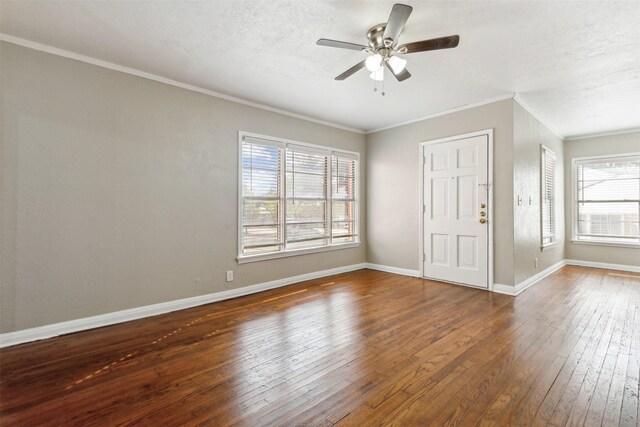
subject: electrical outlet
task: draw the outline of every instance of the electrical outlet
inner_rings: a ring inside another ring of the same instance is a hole
[[[534,267],[537,268],[538,268],[538,258],[534,258]]]
[[[229,270],[227,271],[226,272],[226,281],[228,282],[232,282],[233,280],[233,270]]]

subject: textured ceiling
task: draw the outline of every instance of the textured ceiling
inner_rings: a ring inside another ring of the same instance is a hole
[[[316,46],[316,40],[323,37],[364,44],[368,27],[386,21],[394,1],[343,1],[221,0],[213,1],[1,1],[0,32],[6,34],[151,73],[196,86],[335,123],[368,131],[517,92],[535,114],[564,137],[637,128],[640,122],[640,1],[621,2],[607,1],[406,1],[415,8],[399,41],[407,42],[454,34],[462,36],[457,49],[405,55],[412,78],[402,83],[385,79],[385,98],[373,92],[373,82],[363,70],[342,83],[332,79],[365,57],[364,53]]]

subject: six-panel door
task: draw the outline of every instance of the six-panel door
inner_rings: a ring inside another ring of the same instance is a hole
[[[488,135],[481,135],[473,137],[424,146],[424,211],[423,215],[424,245],[424,276],[429,278],[487,288],[488,284],[488,145]]]

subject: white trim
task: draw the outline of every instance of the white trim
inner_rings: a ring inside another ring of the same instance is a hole
[[[540,116],[534,112],[530,106],[523,99],[520,94],[516,93],[514,95],[514,100],[539,122],[550,131],[557,137],[563,141],[565,140],[565,137],[552,126],[540,119]]]
[[[75,60],[108,69],[155,81],[176,87],[226,100],[256,108],[311,122],[364,135],[365,130],[350,127],[300,114],[263,104],[236,97],[178,81],[140,70],[120,65],[73,52],[32,41],[10,35],[4,33],[0,33],[0,40],[9,43],[39,51]]]
[[[369,269],[396,274],[413,277],[420,277],[420,272],[417,270],[408,269],[389,266],[371,263],[366,263],[366,268]]]
[[[570,141],[601,137],[621,135],[635,133],[640,133],[640,128],[630,128],[616,131],[612,131],[596,133],[585,134],[573,135],[565,138],[565,141]]]
[[[512,296],[516,296],[531,286],[539,282],[543,279],[567,264],[565,259],[528,278],[514,286],[495,283],[492,288],[494,292]]]
[[[515,291],[515,287],[513,286],[496,283],[494,283],[493,286],[493,292],[506,295],[513,296],[515,297],[517,295]]]
[[[603,246],[620,247],[627,248],[640,248],[640,244],[634,243],[613,242],[607,241],[598,241],[576,240],[571,240],[572,244],[584,245]]]
[[[360,153],[359,152],[328,146],[310,143],[267,135],[244,131],[238,131],[240,145],[244,137],[259,139],[265,141],[265,143],[275,146],[285,145],[289,144],[299,146],[306,147],[318,150],[324,153],[343,153],[354,157],[354,159],[359,161],[360,157]]]
[[[556,240],[552,242],[544,245],[541,245],[540,249],[542,253],[543,252],[552,249],[558,244],[557,240]]]
[[[106,326],[184,309],[247,295],[286,286],[300,282],[353,271],[366,268],[366,262],[299,275],[296,276],[214,293],[140,307],[84,318],[47,325],[8,333],[0,334],[0,348],[53,337],[65,334]]]
[[[487,174],[489,189],[487,199],[488,225],[487,229],[488,237],[488,252],[487,256],[488,268],[488,275],[487,290],[492,291],[494,286],[493,281],[494,274],[493,251],[493,246],[494,232],[492,219],[493,213],[493,128],[483,130],[426,141],[419,143],[419,174],[420,178],[419,185],[419,269],[419,277],[425,277],[424,266],[424,203],[424,164],[425,160],[424,155],[424,147],[430,145],[444,143],[486,135],[488,140],[487,155],[488,168]]]
[[[331,245],[314,247],[276,252],[254,255],[237,256],[237,260],[238,264],[242,264],[261,261],[294,256],[323,252],[342,249],[355,248],[360,246],[360,241],[355,242],[341,243]]]
[[[433,118],[446,115],[453,113],[486,105],[505,100],[514,98],[515,93],[509,93],[511,94],[498,96],[474,103],[463,105],[439,112],[394,124],[371,130],[366,131],[365,134],[370,134],[414,123]]]
[[[565,259],[566,265],[570,265],[586,267],[616,270],[632,272],[636,272],[640,273],[640,266],[627,265],[588,261],[579,260]]]

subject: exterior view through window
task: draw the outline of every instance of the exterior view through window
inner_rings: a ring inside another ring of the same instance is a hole
[[[285,141],[274,138],[241,134],[239,259],[260,258],[259,255],[285,255],[303,251],[328,249],[358,242],[358,207],[357,190],[359,159],[358,154],[324,147]]]
[[[622,244],[640,245],[640,154],[614,157],[605,157],[574,160],[575,189],[576,193],[574,201],[576,209],[574,231],[574,240],[585,242],[600,242]]]

